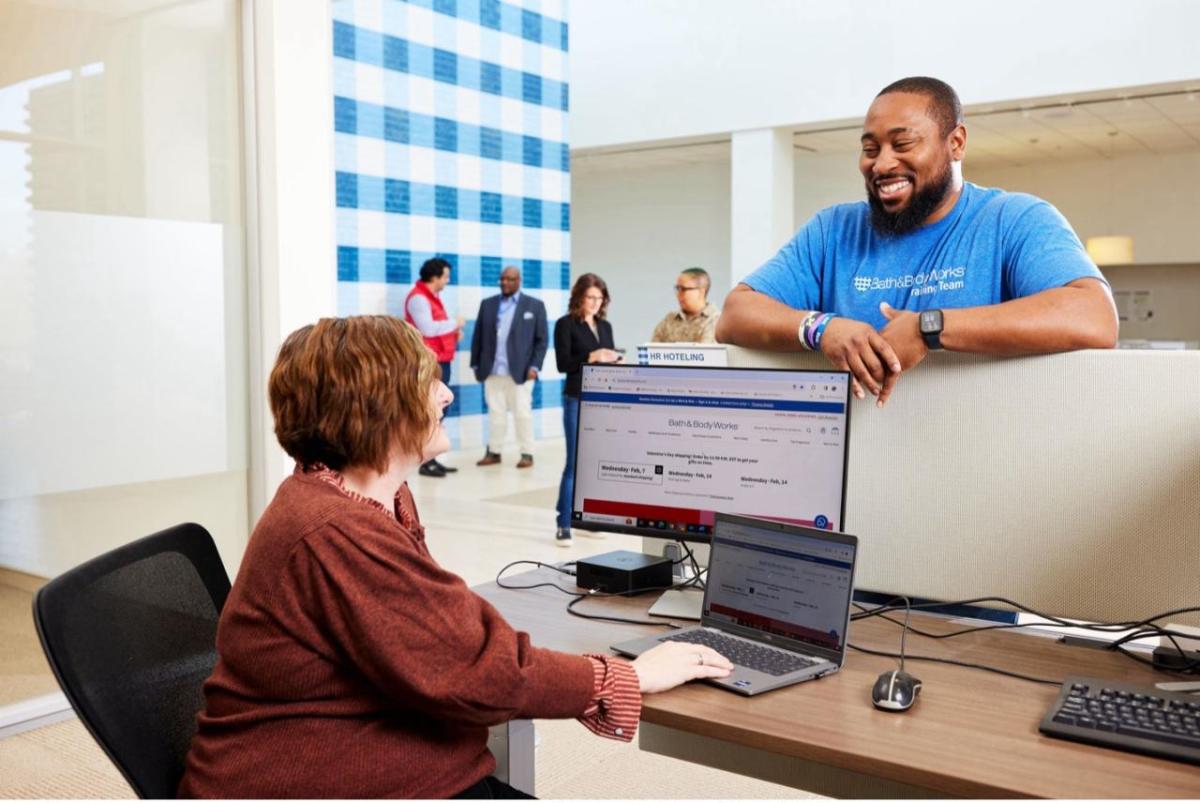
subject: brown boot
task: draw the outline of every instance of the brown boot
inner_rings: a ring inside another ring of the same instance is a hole
[[[533,456],[530,454],[522,454],[520,459],[516,466],[519,469],[528,468],[533,466],[534,462]]]
[[[476,462],[476,466],[489,466],[499,464],[501,463],[501,456],[486,449],[484,457]]]

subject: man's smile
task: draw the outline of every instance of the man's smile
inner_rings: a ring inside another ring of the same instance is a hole
[[[913,181],[906,177],[884,177],[874,181],[877,196],[884,203],[890,205],[902,199],[911,189]]]

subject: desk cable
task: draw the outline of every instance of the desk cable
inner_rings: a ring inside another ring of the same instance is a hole
[[[671,622],[646,619],[634,619],[585,613],[574,608],[585,599],[599,597],[626,597],[648,592],[681,589],[695,586],[699,579],[699,575],[665,589],[661,586],[635,589],[622,592],[606,592],[593,589],[580,591],[564,588],[556,582],[546,581],[525,585],[508,584],[502,581],[502,575],[511,568],[518,565],[533,565],[540,568],[546,568],[568,576],[575,576],[575,572],[564,567],[575,565],[573,561],[558,566],[538,561],[528,560],[518,560],[505,565],[497,574],[495,582],[501,588],[512,590],[526,590],[547,587],[553,588],[573,598],[566,606],[567,612],[571,615],[585,619],[635,625],[650,625],[678,630],[680,626]]]
[[[691,566],[693,575],[689,582],[679,585],[680,588],[690,586],[704,591],[705,585],[704,578],[707,572],[707,568],[701,568],[697,559],[687,543],[678,539],[675,543],[683,550],[684,556],[679,559],[671,562],[673,566],[688,561]]]
[[[1117,651],[1134,660],[1155,667],[1154,662],[1123,646],[1127,642],[1150,635],[1156,635],[1168,639],[1181,656],[1186,654],[1176,638],[1189,635],[1156,625],[1158,620],[1185,613],[1200,612],[1200,606],[1172,610],[1142,620],[1112,623],[1081,623],[1069,621],[1046,614],[1006,598],[991,596],[953,602],[928,602],[905,606],[906,619],[903,623],[886,614],[902,609],[897,603],[905,599],[900,597],[871,609],[857,603],[855,605],[861,612],[851,617],[854,621],[877,616],[923,637],[934,639],[944,639],[988,630],[1036,627],[1053,628],[1057,627],[1082,629],[1108,633],[1133,631],[1106,645],[1105,649]],[[913,608],[976,604],[983,602],[999,602],[1046,620],[1042,622],[1006,623],[983,625],[963,628],[947,633],[930,633],[908,625],[906,612]],[[984,670],[1032,682],[1060,686],[1062,681],[1039,678],[989,666],[930,656],[914,656],[909,659],[943,663]],[[903,659],[903,634],[900,654],[879,651],[848,644],[850,648],[869,654]],[[1174,671],[1181,672],[1193,671],[1200,666],[1200,660],[1191,660]]]
[[[977,632],[998,629],[1012,629],[1032,627],[1051,628],[1071,628],[1089,630],[1100,633],[1120,633],[1124,631],[1133,631],[1105,645],[1105,649],[1115,650],[1140,663],[1155,666],[1154,662],[1123,646],[1130,641],[1155,635],[1168,639],[1180,656],[1187,655],[1177,639],[1191,637],[1191,634],[1174,631],[1156,624],[1158,620],[1182,614],[1200,612],[1200,607],[1188,607],[1170,610],[1141,620],[1106,623],[1078,623],[1047,614],[1004,597],[988,596],[953,602],[927,602],[915,604],[914,608],[933,608],[958,605],[972,605],[984,602],[998,602],[1046,620],[1041,622],[1001,623],[969,627],[943,634],[930,633],[913,628],[913,632],[928,638],[941,639]],[[872,609],[855,604],[863,612],[854,616],[853,620],[881,616],[894,624],[900,624],[886,614],[900,609],[896,599]],[[1189,672],[1200,668],[1200,660],[1192,660],[1173,670],[1179,672]]]
[[[987,671],[1006,676],[1035,683],[1061,686],[1061,681],[1040,678],[985,665],[938,657],[919,655],[908,655],[907,660],[934,662]],[[863,653],[882,657],[895,658],[902,657],[897,653],[875,650],[848,643],[849,648]]]

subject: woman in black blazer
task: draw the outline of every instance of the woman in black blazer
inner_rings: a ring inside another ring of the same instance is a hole
[[[581,389],[582,367],[585,363],[615,363],[621,361],[621,355],[615,351],[611,324],[604,318],[610,299],[606,283],[595,274],[585,273],[577,279],[571,291],[567,314],[556,321],[554,339],[557,367],[565,377],[563,405],[563,425],[566,442],[566,463],[561,477],[557,509],[556,543],[564,548],[572,544],[571,519],[574,484],[574,469]]]

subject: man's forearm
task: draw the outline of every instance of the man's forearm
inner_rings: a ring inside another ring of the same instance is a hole
[[[1096,280],[1081,280],[1068,285],[992,306],[944,310],[944,329],[940,340],[947,350],[986,354],[1009,355],[1060,352],[1081,349],[1113,348],[1116,344],[1118,329],[1117,315],[1107,286]]]
[[[798,329],[807,311],[795,310],[744,285],[739,285],[729,293],[717,322],[716,331],[716,341],[749,348],[782,351],[797,351],[803,348],[799,340]]]

